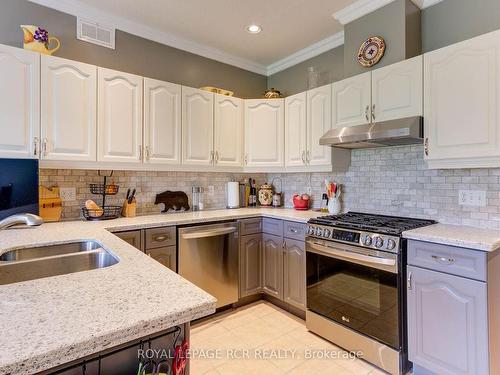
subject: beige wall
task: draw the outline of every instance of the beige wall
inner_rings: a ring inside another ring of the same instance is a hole
[[[0,0],[0,43],[14,46],[22,47],[22,32],[18,25],[23,24],[32,24],[44,27],[53,35],[61,39],[62,47],[56,54],[58,56],[144,76],[193,87],[214,86],[228,89],[234,91],[236,96],[247,98],[261,97],[267,86],[267,77],[260,75],[187,52],[119,31],[116,34],[116,49],[113,50],[77,40],[76,35],[76,17],[31,3],[26,0]]]

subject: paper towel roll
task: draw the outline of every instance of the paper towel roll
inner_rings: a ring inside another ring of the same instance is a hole
[[[227,208],[239,208],[240,204],[239,197],[239,182],[235,181],[232,181],[227,183],[226,192],[226,196]]]

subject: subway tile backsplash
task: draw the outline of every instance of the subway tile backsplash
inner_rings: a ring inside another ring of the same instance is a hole
[[[319,207],[325,178],[334,179],[342,184],[343,193],[342,200],[344,211],[355,211],[432,219],[445,223],[500,229],[500,168],[484,169],[428,170],[423,159],[423,145],[358,150],[353,150],[351,166],[347,172],[338,174],[326,173],[269,174],[267,179],[282,178],[286,205],[291,206],[291,198],[294,193],[307,193],[310,188],[315,207]],[[486,192],[487,202],[486,207],[459,206],[458,195],[460,190],[477,190]]]
[[[225,208],[226,204],[225,191],[225,184],[233,179],[239,181],[249,177],[256,179],[257,185],[264,183],[266,178],[265,174],[212,173],[169,172],[133,171],[115,171],[112,178],[107,179],[119,185],[120,189],[118,195],[106,197],[108,205],[122,205],[128,188],[137,188],[137,215],[156,214],[163,210],[163,205],[154,205],[156,194],[166,190],[183,191],[188,195],[191,207],[191,186],[201,186],[205,188],[204,197],[204,203],[205,209],[216,209]],[[77,199],[73,201],[63,202],[63,209],[62,220],[77,219],[81,217],[81,208],[87,199],[91,199],[100,205],[102,197],[89,193],[89,183],[102,183],[102,177],[98,176],[98,172],[93,170],[68,170],[40,169],[40,183],[47,187],[57,186],[64,187],[77,187]],[[208,192],[208,186],[214,186],[214,195],[210,196]]]
[[[291,198],[294,193],[308,193],[312,195],[314,207],[319,207],[325,178],[333,179],[342,184],[343,193],[342,200],[344,211],[357,211],[432,219],[445,223],[500,229],[500,168],[482,169],[428,170],[423,159],[423,147],[419,145],[359,150],[353,150],[351,166],[347,172],[336,174],[329,173],[251,174],[257,180],[257,186],[267,181],[280,185],[276,178],[282,179],[285,207],[292,207]],[[162,207],[154,205],[154,200],[157,193],[167,190],[180,190],[186,192],[191,200],[191,186],[196,185],[205,187],[214,186],[215,194],[211,197],[205,189],[204,200],[206,209],[225,208],[225,183],[233,179],[240,181],[250,176],[248,174],[232,173],[155,172],[135,171],[116,171],[112,179],[120,186],[120,192],[117,196],[109,197],[109,204],[122,204],[128,187],[137,189],[138,215],[159,213]],[[76,219],[80,217],[80,209],[86,199],[93,199],[100,205],[100,197],[90,194],[87,184],[102,181],[95,170],[59,170],[41,169],[40,174],[41,183],[46,186],[77,187],[77,200],[63,203],[63,219]],[[487,207],[459,206],[458,195],[459,190],[477,190],[486,192]]]

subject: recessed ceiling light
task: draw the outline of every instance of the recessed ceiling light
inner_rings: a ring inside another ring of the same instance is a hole
[[[246,27],[247,32],[251,33],[252,34],[256,34],[261,32],[262,30],[262,29],[259,25],[253,24]]]

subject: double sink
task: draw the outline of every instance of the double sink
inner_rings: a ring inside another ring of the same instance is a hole
[[[113,255],[107,251],[96,241],[81,241],[77,242],[9,250],[0,255],[0,285],[2,285],[48,277],[62,275],[108,267],[118,263],[118,259]]]

